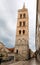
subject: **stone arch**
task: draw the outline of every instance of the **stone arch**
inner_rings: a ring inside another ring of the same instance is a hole
[[[17,42],[18,45],[22,44],[21,43],[21,39],[18,39]]]
[[[26,41],[23,37],[22,42],[22,44],[25,45]]]

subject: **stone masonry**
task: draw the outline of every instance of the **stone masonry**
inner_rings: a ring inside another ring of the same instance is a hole
[[[29,58],[29,23],[28,10],[29,9],[25,8],[25,4],[24,4],[22,9],[19,9],[18,12],[17,25],[16,34],[16,38],[15,51],[14,50],[15,54],[15,59],[20,60],[24,60]]]

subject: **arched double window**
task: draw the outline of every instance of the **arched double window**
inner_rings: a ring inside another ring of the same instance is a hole
[[[21,34],[21,30],[19,30],[19,34]]]

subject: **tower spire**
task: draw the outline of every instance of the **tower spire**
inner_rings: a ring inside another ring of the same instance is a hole
[[[23,5],[23,8],[25,8],[25,2]]]

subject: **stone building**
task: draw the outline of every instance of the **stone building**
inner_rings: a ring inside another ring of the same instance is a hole
[[[40,44],[40,37],[39,39],[40,35],[40,0],[38,0],[38,4],[37,13],[37,17],[36,28],[36,42],[37,40],[36,44],[36,48],[38,51]]]
[[[1,41],[0,44],[0,57],[2,54],[2,59],[5,60],[3,59],[7,59],[9,51]]]
[[[40,60],[40,0],[38,0],[38,4],[37,11],[37,15],[36,26],[36,47],[37,59]]]
[[[29,58],[29,23],[28,10],[25,6],[25,4],[24,4],[22,9],[19,9],[18,11],[17,24],[16,34],[16,38],[15,51],[13,52],[17,53],[15,55],[15,59],[20,60],[24,60]]]
[[[9,53],[10,52],[1,41],[0,44],[0,52],[4,52]]]

